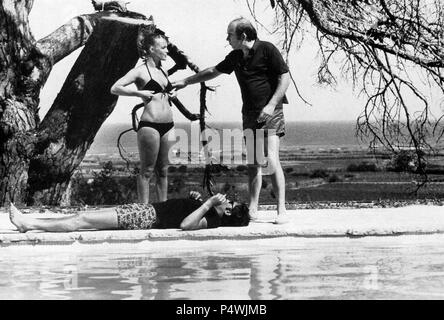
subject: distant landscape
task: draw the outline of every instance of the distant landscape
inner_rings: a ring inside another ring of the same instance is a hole
[[[354,122],[325,123],[287,123],[287,136],[282,140],[281,157],[286,179],[286,198],[289,205],[329,202],[339,203],[356,202],[411,201],[424,199],[439,200],[444,198],[444,153],[438,153],[428,157],[428,183],[418,190],[417,183],[424,178],[413,172],[411,154],[407,150],[400,160],[383,150],[369,150],[365,142],[359,142],[354,133]],[[115,125],[102,128],[75,176],[72,201],[78,204],[115,204],[136,201],[135,178],[133,172],[137,166],[138,158],[135,133],[131,132],[121,140],[127,155],[132,161],[129,171],[119,154],[116,144],[118,134],[129,125]],[[205,194],[202,184],[204,164],[188,164],[171,164],[169,171],[169,198],[185,196],[191,190],[198,190]],[[213,173],[216,191],[226,193],[231,197],[243,201],[247,201],[247,177],[245,164],[229,164],[226,171],[220,170]],[[265,175],[261,195],[261,206],[275,203],[270,178]],[[151,199],[156,200],[153,181]],[[214,127],[222,128],[228,125],[217,123]],[[177,127],[187,128],[187,124],[177,124]],[[228,124],[235,127],[240,124]],[[193,154],[194,161],[197,155]]]

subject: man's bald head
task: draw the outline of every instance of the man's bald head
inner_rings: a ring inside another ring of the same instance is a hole
[[[248,19],[241,17],[230,22],[229,26],[233,26],[234,28],[235,33],[238,38],[240,38],[242,34],[246,34],[246,39],[244,40],[251,41],[255,41],[257,38],[257,32],[255,28],[251,22]]]

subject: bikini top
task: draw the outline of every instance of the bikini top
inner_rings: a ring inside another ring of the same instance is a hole
[[[147,64],[145,64],[149,74],[151,78],[145,85],[143,89],[144,90],[148,90],[153,91],[154,94],[161,93],[166,93],[170,92],[173,88],[167,76],[164,71],[160,68],[159,68],[164,75],[168,82],[165,88],[161,88],[163,87],[155,80],[153,78]]]

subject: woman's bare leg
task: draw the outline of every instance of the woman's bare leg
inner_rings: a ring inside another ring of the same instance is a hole
[[[53,218],[34,218],[23,214],[11,203],[9,213],[11,222],[17,227],[20,232],[25,232],[31,230],[41,230],[49,232],[70,232],[85,229],[109,230],[116,229],[118,226],[116,210],[112,208],[95,211],[86,211],[79,214],[73,215],[67,217]]]
[[[173,128],[161,137],[160,144],[159,152],[155,168],[155,173],[157,181],[156,186],[157,198],[159,202],[167,201],[168,191],[168,173],[169,157],[170,147],[176,142],[172,139],[170,140],[169,136],[174,134],[174,130]]]
[[[140,160],[140,173],[137,179],[137,183],[138,199],[140,203],[149,204],[149,185],[154,172],[154,168],[157,161],[159,151],[160,141],[160,136],[157,130],[149,127],[143,127],[138,130],[138,145]]]

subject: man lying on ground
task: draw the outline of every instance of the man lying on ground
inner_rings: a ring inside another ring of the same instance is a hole
[[[11,203],[10,208],[10,219],[20,232],[26,232],[30,230],[42,230],[48,232],[68,232],[91,229],[100,230],[129,230],[179,228],[183,230],[194,230],[210,228],[216,228],[220,226],[248,226],[250,218],[247,205],[228,201],[225,195],[219,194],[213,196],[203,202],[200,193],[191,191],[189,198],[171,199],[164,202],[149,204],[130,204],[98,210],[82,212],[78,214],[62,217],[45,219],[30,217],[22,213]]]

